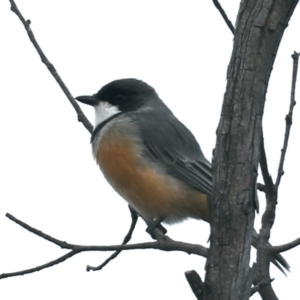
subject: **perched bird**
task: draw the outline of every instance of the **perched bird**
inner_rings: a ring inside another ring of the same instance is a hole
[[[104,86],[95,94],[91,96],[80,96],[75,99],[81,102],[93,106],[95,110],[95,124],[91,139],[93,154],[106,179],[111,185],[147,223],[148,227],[153,227],[163,222],[170,224],[180,222],[188,218],[201,219],[209,223],[209,214],[208,199],[212,192],[212,171],[210,162],[205,158],[199,145],[193,135],[174,115],[159,97],[155,90],[145,82],[135,79],[123,79],[114,81]],[[278,262],[285,268],[290,268],[280,253],[272,262],[283,271]]]
[[[128,202],[130,206],[140,214],[149,226],[156,222],[176,223],[188,218],[201,219],[208,222],[209,218],[207,195],[211,195],[212,183],[211,165],[205,157],[193,135],[172,113],[159,97],[154,89],[143,81],[132,79],[120,79],[103,86],[97,94],[90,96],[82,96],[75,98],[79,101],[93,106],[95,110],[95,124],[91,139],[93,154],[106,179],[117,192]]]

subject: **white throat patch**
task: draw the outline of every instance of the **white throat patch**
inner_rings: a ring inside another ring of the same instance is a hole
[[[120,110],[115,106],[110,105],[108,102],[104,102],[100,101],[98,105],[94,107],[95,109],[95,121],[94,128],[95,128],[100,124],[112,116],[120,112]]]

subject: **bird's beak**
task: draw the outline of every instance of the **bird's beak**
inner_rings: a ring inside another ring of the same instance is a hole
[[[97,105],[99,101],[93,96],[80,96],[75,98],[76,100],[85,104],[87,104],[93,106]]]

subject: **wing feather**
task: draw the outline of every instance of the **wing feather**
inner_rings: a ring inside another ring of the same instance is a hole
[[[211,164],[204,156],[199,145],[193,135],[173,114],[162,102],[159,102],[160,109],[150,110],[145,110],[144,112],[132,113],[132,118],[138,124],[147,156],[151,158],[154,162],[158,163],[165,168],[166,172],[174,176],[188,185],[206,194],[211,194],[212,190],[212,175]]]

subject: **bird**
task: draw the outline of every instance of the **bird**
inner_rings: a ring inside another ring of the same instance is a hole
[[[142,80],[127,78],[113,81],[103,86],[96,94],[76,97],[77,101],[94,107],[95,113],[95,123],[91,138],[92,149],[93,155],[105,178],[117,193],[128,202],[129,206],[139,214],[150,228],[154,228],[162,223],[170,224],[179,223],[190,218],[201,220],[209,223],[210,219],[209,208],[209,199],[212,193],[212,165],[205,157],[199,145],[191,131],[181,122],[177,118],[160,98],[155,89]],[[280,254],[272,262],[280,268],[279,262],[285,268],[289,268],[288,264]]]
[[[169,224],[178,223],[188,218],[201,219],[208,222],[209,218],[207,195],[211,195],[212,185],[212,179],[211,164],[205,157],[200,147],[192,133],[185,125],[181,123],[159,97],[154,88],[140,80],[130,78],[113,81],[104,86],[95,95],[75,97],[78,101],[93,106],[95,110],[95,124],[91,139],[93,155],[104,176],[117,193],[128,202],[130,206],[142,216],[148,226],[162,222]]]

